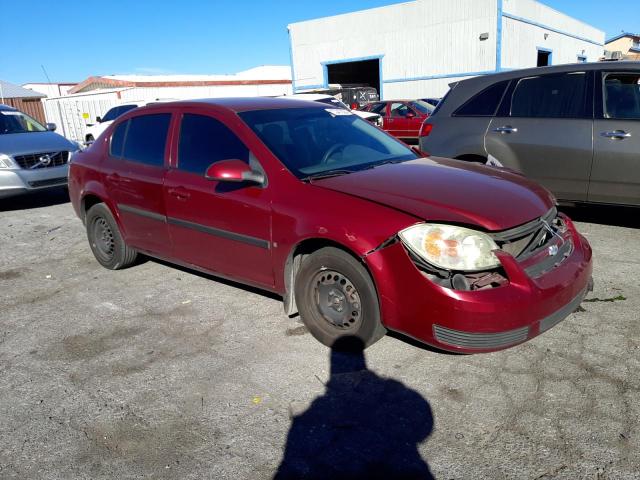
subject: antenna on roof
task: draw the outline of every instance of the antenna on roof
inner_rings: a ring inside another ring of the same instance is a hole
[[[41,67],[48,82],[50,84],[52,83],[44,66],[44,65],[41,64]]]

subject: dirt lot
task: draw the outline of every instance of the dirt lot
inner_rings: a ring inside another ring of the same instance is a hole
[[[315,341],[296,319],[286,318],[278,298],[153,261],[119,272],[106,271],[94,261],[82,228],[63,192],[1,201],[0,209],[0,478],[40,479],[159,478],[200,479],[260,479],[297,470],[296,456],[314,458],[305,473],[312,478],[331,478],[328,464],[344,470],[367,460],[374,470],[382,458],[393,458],[399,472],[411,465],[440,479],[640,479],[640,225],[638,211],[618,209],[570,210],[595,252],[595,290],[579,312],[534,341],[506,351],[485,355],[455,356],[422,349],[390,335],[366,351],[366,360],[340,358]],[[402,478],[401,474],[390,475],[379,468],[380,478]]]

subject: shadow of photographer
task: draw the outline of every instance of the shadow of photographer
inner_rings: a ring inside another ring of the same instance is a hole
[[[326,392],[314,401],[306,411],[294,417],[288,436],[283,459],[273,480],[308,479],[356,480],[361,479],[392,479],[397,480],[434,479],[427,464],[418,453],[418,444],[424,441],[432,432],[433,418],[429,404],[421,395],[395,380],[382,378],[367,369],[362,343],[357,337],[341,337],[332,348],[330,356],[330,378],[326,385]]]

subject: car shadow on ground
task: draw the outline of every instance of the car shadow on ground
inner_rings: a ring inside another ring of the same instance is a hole
[[[330,376],[323,395],[315,399],[308,409],[294,416],[288,435],[283,458],[273,480],[304,479],[362,480],[389,479],[405,480],[434,478],[427,464],[418,451],[418,445],[427,439],[433,429],[433,415],[429,403],[418,393],[397,380],[382,378],[367,368],[361,341],[355,337],[343,337],[336,342],[330,353]]]
[[[11,211],[32,209],[58,205],[70,202],[68,191],[65,187],[47,189],[37,192],[19,195],[0,199],[0,211]]]
[[[577,206],[561,206],[560,210],[571,218],[573,221],[631,228],[640,228],[640,208],[609,205],[579,205]]]

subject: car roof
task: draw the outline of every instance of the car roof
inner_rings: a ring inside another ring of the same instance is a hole
[[[469,85],[477,83],[481,83],[492,84],[499,81],[530,76],[535,76],[554,73],[566,73],[583,71],[606,70],[636,70],[640,69],[640,61],[613,61],[611,62],[598,62],[584,63],[586,62],[560,65],[511,70],[474,77],[459,81],[452,84]]]
[[[178,107],[182,108],[191,107],[204,107],[208,106],[222,108],[236,113],[259,110],[268,110],[294,108],[327,108],[325,104],[292,98],[256,97],[231,97],[229,98],[214,98],[190,100],[170,102],[154,103],[140,108],[146,110],[151,110],[169,107]]]
[[[0,111],[17,111],[17,109],[8,105],[2,104],[0,104]]]

